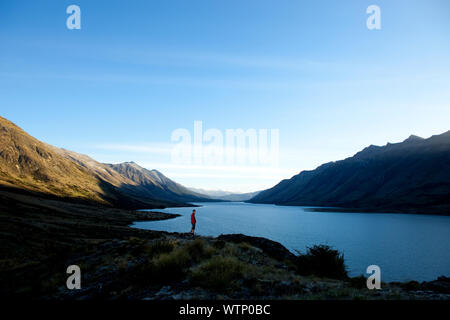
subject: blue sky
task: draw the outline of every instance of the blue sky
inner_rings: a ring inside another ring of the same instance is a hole
[[[238,191],[252,191],[266,188],[305,169],[312,169],[322,163],[348,157],[368,145],[402,141],[411,134],[427,137],[450,129],[450,1],[355,1],[210,1],[22,1],[2,0],[0,6],[0,115],[14,122],[42,141],[89,155],[102,162],[134,161],[148,168],[155,168],[177,181],[192,187]],[[214,166],[173,163],[171,133],[178,128],[185,128],[192,132],[195,120],[202,121],[204,129],[215,128],[224,133],[226,129],[279,129],[279,164],[270,166],[249,163]],[[81,9],[81,30],[67,30],[66,7],[76,3]],[[381,30],[368,30],[366,8],[374,3],[381,8]]]

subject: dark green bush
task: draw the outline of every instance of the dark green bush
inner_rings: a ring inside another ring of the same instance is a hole
[[[405,290],[406,291],[416,291],[421,290],[421,286],[419,282],[415,281],[411,281],[404,283],[400,284],[401,288]]]
[[[363,275],[359,275],[361,276],[353,277],[348,279],[350,287],[360,289],[367,288],[367,280],[365,276]]]
[[[295,262],[297,272],[301,275],[314,275],[322,277],[337,279],[344,279],[348,278],[346,267],[344,261],[344,256],[337,251],[332,249],[326,245],[314,245],[313,247],[309,247],[306,254],[300,254],[296,257]]]

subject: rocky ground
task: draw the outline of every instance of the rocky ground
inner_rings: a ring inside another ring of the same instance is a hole
[[[364,277],[348,278],[341,272],[332,278],[299,272],[299,259],[280,244],[267,239],[236,235],[223,235],[217,238],[192,236],[188,234],[182,234],[132,229],[127,226],[134,221],[172,218],[177,216],[154,212],[148,213],[82,205],[41,198],[34,196],[0,191],[0,296],[11,298],[50,299],[131,299],[135,300],[156,299],[389,299],[450,299],[450,279],[443,277],[432,282],[382,283],[382,290],[367,290]],[[74,264],[81,267],[81,290],[67,290],[66,285],[66,267]]]

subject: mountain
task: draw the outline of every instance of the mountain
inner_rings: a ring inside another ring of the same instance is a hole
[[[189,189],[194,192],[206,195],[210,197],[217,198],[234,194],[235,193],[227,191],[219,190],[208,190],[200,188],[196,188],[190,187]]]
[[[225,201],[239,202],[243,202],[251,199],[261,192],[259,191],[255,191],[257,192],[243,193],[234,193],[224,196],[218,198]]]
[[[215,199],[226,201],[240,202],[249,200],[257,195],[260,191],[253,192],[247,193],[235,193],[227,191],[217,190],[208,190],[196,188],[190,188],[190,190],[203,194]]]
[[[194,192],[168,178],[160,172],[156,170],[149,170],[141,167],[133,162],[125,162],[127,163],[115,164],[106,164],[108,167],[129,179],[140,186],[140,190],[146,195],[152,197],[169,201],[188,202],[206,202],[215,200],[205,195]],[[140,192],[137,189],[136,192]]]
[[[97,203],[103,205],[130,208],[149,208],[188,205],[184,202],[195,201],[212,201],[207,197],[197,194],[174,182],[156,170],[149,171],[133,163],[127,163],[115,165],[100,163],[85,155],[52,146],[36,139],[8,120],[0,117],[0,187],[5,188],[30,192],[77,201]]]
[[[267,203],[283,205],[326,206],[349,208],[365,211],[416,212],[423,213],[450,214],[450,131],[424,139],[413,135],[401,143],[389,143],[384,146],[369,146],[351,157],[344,160],[324,164],[311,171],[303,171],[290,179],[284,180],[273,187],[260,193],[249,201],[253,203]]]

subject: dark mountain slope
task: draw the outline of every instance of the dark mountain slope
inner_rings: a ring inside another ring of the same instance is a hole
[[[441,213],[450,214],[450,130],[448,132],[425,139],[413,135],[401,143],[389,144],[382,147],[370,146],[350,158],[325,164],[312,171],[304,171],[288,180],[284,180],[272,188],[264,191],[249,201],[255,203],[273,203],[283,205],[330,206],[360,209],[366,211],[395,211]]]

